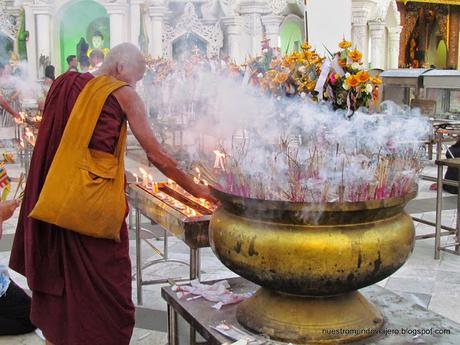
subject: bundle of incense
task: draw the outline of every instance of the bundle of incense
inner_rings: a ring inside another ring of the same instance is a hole
[[[21,189],[21,193],[19,195],[20,197],[21,195],[23,196],[24,189],[23,184],[25,181],[25,174],[23,173],[21,173],[20,178],[19,176],[18,182],[15,193],[14,194],[13,199],[16,199],[17,196],[20,189]],[[22,197],[21,197],[19,198],[22,199]]]

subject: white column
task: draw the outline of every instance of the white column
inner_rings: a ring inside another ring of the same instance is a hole
[[[151,26],[149,38],[149,46],[151,55],[155,58],[163,56],[163,25],[164,17],[167,11],[167,8],[162,6],[153,6],[149,7],[149,11]]]
[[[402,30],[402,26],[395,26],[397,27],[392,27],[388,28],[388,41],[389,55],[388,68],[395,69],[399,67],[399,61],[400,39],[400,35]]]
[[[130,5],[130,36],[129,41],[137,46],[139,45],[140,26],[142,25],[141,20],[141,5],[145,2],[142,0],[131,0]]]
[[[127,41],[127,29],[125,23],[125,15],[128,9],[127,5],[123,3],[108,3],[104,5],[106,6],[107,12],[109,16],[110,30],[110,48],[114,47],[114,46]]]
[[[268,2],[265,0],[242,0],[240,3],[239,12],[243,19],[244,36],[247,43],[246,49],[243,53],[244,57],[253,56],[259,56],[261,53],[261,42],[263,38],[263,28],[260,16],[268,14],[272,11],[268,7]]]
[[[228,54],[231,59],[238,63],[242,61],[240,47],[241,35],[243,20],[241,17],[226,17],[221,19],[226,31],[227,44],[228,48]]]
[[[367,22],[370,10],[366,7],[356,7],[352,9],[352,35],[351,39],[354,46],[363,53],[363,61],[368,61],[368,33]]]
[[[36,43],[36,32],[35,28],[36,28],[35,18],[32,7],[29,3],[24,3],[23,7],[25,12],[25,28],[29,33],[29,37],[27,43],[26,42],[27,48],[27,52],[29,72],[32,77],[38,78],[38,69],[37,71],[38,63],[38,57]]]
[[[385,69],[385,48],[384,44],[385,32],[385,26],[384,22],[380,21],[370,21],[369,24],[371,43],[371,68],[376,68]]]
[[[283,20],[283,16],[273,15],[262,16],[262,21],[265,27],[265,32],[267,36],[268,39],[270,39],[270,47],[275,48],[279,48],[280,26]]]
[[[38,4],[33,7],[33,12],[35,15],[36,24],[36,28],[37,36],[36,34],[37,48],[36,55],[38,58],[42,55],[51,58],[51,31],[50,22],[52,11],[51,5],[45,4]]]

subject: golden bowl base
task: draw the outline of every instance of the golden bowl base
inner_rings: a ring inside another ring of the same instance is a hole
[[[300,344],[339,344],[353,342],[376,334],[384,323],[383,315],[376,307],[367,301],[361,293],[356,292],[326,297],[316,297],[291,295],[260,288],[252,297],[244,301],[238,306],[236,316],[238,321],[246,328],[256,333],[268,335],[271,339]]]

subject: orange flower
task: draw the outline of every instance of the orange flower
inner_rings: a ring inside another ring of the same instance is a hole
[[[338,46],[342,49],[346,49],[352,46],[352,42],[350,41],[345,40],[345,38],[343,38],[341,42],[339,42]]]
[[[345,67],[346,65],[346,61],[347,63],[346,59],[339,59],[338,62],[341,67]]]
[[[378,77],[372,77],[371,80],[372,83],[376,85],[378,85],[382,83],[382,80]]]
[[[360,82],[356,75],[350,75],[345,81],[347,85],[353,88],[359,85],[360,83]]]
[[[364,83],[368,81],[370,77],[368,72],[366,71],[359,71],[356,75],[360,83]]]
[[[348,53],[348,55],[354,62],[358,62],[360,61],[362,57],[362,53],[357,49],[356,48],[354,49]]]
[[[279,72],[275,77],[273,80],[275,82],[279,84],[286,82],[289,76],[286,72]]]

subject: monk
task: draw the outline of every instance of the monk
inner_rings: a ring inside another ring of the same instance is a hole
[[[69,116],[78,96],[87,83],[96,76],[90,73],[66,72],[54,82],[46,99],[42,122],[37,139],[21,209],[10,261],[11,268],[27,277],[28,284],[32,292],[31,321],[42,330],[48,345],[128,345],[134,326],[134,306],[131,299],[131,268],[127,227],[125,221],[121,227],[120,242],[90,237],[27,217],[36,203],[64,131]],[[122,126],[127,120],[131,130],[145,151],[150,162],[168,177],[176,181],[197,197],[211,199],[208,188],[194,183],[191,177],[179,169],[176,161],[165,153],[153,134],[145,112],[145,106],[133,87],[144,75],[145,61],[139,50],[133,44],[123,43],[113,48],[96,75],[107,75],[130,84],[119,88],[109,95],[101,112],[89,145],[91,149],[114,154]]]

